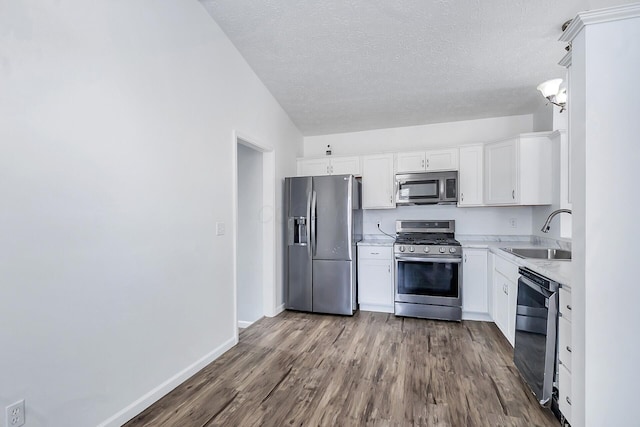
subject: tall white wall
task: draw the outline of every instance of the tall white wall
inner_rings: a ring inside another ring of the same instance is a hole
[[[638,305],[640,297],[636,267],[640,253],[637,242],[640,231],[638,192],[637,186],[640,181],[640,150],[638,146],[640,107],[640,3],[635,3],[627,9],[587,14],[595,23],[586,25],[573,40],[570,95],[570,131],[572,150],[573,253],[572,271],[573,276],[572,361],[573,425],[585,426],[622,425],[637,425],[637,389],[640,377],[637,365],[640,355],[637,333],[639,324]]]
[[[396,128],[308,137],[304,138],[304,156],[323,156],[327,145],[331,145],[334,155],[364,154],[457,146],[472,143],[488,142],[522,133],[533,132],[533,115],[514,116]],[[380,234],[377,229],[377,222],[381,221],[381,229],[390,234],[394,233],[396,219],[456,219],[457,234],[480,234],[513,235],[532,234],[532,209],[528,207],[504,207],[458,208],[451,206],[410,206],[387,210],[365,210],[363,216],[364,234]],[[516,219],[517,226],[512,228],[510,219]]]
[[[331,144],[334,155],[365,154],[379,152],[401,151],[456,146],[466,144],[488,142],[522,133],[533,132],[533,120],[532,115],[512,116],[434,124],[406,127],[390,128],[366,131],[316,136],[308,136],[304,138],[304,157],[325,156],[326,145]]]
[[[245,324],[254,322],[263,316],[263,294],[262,247],[263,224],[262,219],[263,193],[263,179],[262,153],[239,143],[237,160],[238,168],[238,233],[237,250],[237,293],[238,321]]]
[[[21,398],[26,398],[28,426],[91,426],[106,421],[117,426],[234,343],[236,329],[233,312],[232,170],[236,129],[274,147],[276,155],[276,211],[280,205],[282,176],[296,174],[295,157],[302,154],[302,135],[198,2],[42,0],[4,1],[0,1],[0,238],[0,344],[0,409]],[[228,233],[216,237],[215,221],[225,222]],[[281,296],[282,271],[278,262],[277,279]]]

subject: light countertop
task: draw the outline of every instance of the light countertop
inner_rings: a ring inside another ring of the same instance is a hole
[[[365,235],[361,241],[356,244],[361,246],[393,246],[395,239],[393,238],[382,235]]]
[[[488,249],[490,252],[519,265],[530,269],[538,273],[567,287],[571,287],[572,265],[571,261],[559,261],[525,258],[521,258],[515,255],[502,250],[499,248],[528,248],[555,247],[546,243],[517,240],[512,241],[506,240],[497,241],[481,240],[459,240],[464,248]]]

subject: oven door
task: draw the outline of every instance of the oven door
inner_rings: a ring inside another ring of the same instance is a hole
[[[462,291],[461,287],[462,279],[461,258],[447,257],[422,257],[418,256],[408,257],[396,257],[395,266],[395,301],[410,303],[461,306],[461,297]]]

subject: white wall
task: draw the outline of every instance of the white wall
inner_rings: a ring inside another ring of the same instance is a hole
[[[640,150],[638,146],[640,107],[640,4],[636,3],[632,18],[620,19],[625,14],[619,11],[603,18],[619,19],[609,22],[597,22],[586,26],[573,40],[569,112],[572,143],[573,258],[572,266],[573,282],[572,359],[573,425],[587,426],[620,425],[637,425],[637,391],[640,375],[637,365],[640,358],[638,302],[640,298],[636,266],[640,255],[636,238],[640,235],[638,191],[637,186],[640,181]]]
[[[28,426],[90,426],[111,418],[111,425],[119,425],[233,343],[236,331],[233,313],[232,168],[235,148],[234,129],[273,146],[276,153],[277,203],[272,209],[280,209],[282,176],[295,174],[295,157],[302,154],[302,135],[198,2],[42,0],[0,1],[0,197],[4,206],[0,211],[0,341],[2,345],[0,393],[0,410],[15,400],[26,398]],[[215,236],[215,221],[227,224],[227,234]],[[282,300],[282,270],[278,262],[278,294]]]
[[[264,315],[263,308],[263,296],[262,247],[262,238],[263,228],[262,217],[263,195],[262,187],[263,169],[262,164],[263,160],[261,152],[245,146],[238,143],[237,155],[238,173],[238,198],[237,285],[238,321],[245,326],[256,321]]]
[[[325,156],[326,145],[331,144],[334,155],[364,154],[379,152],[404,151],[410,150],[463,145],[464,144],[488,142],[522,133],[533,132],[533,120],[532,115],[502,117],[416,126],[383,129],[367,131],[304,137],[304,157]]]
[[[533,114],[532,116],[533,120],[533,131],[537,132],[556,130],[553,127],[553,120],[554,116],[553,109],[551,104],[546,104],[546,100],[541,96],[540,97],[539,106]]]

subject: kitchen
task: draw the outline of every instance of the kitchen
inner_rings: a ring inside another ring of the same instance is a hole
[[[551,132],[556,140],[579,138],[582,144],[569,144],[572,216],[562,214],[551,223],[551,238],[572,240],[571,282],[585,284],[572,290],[573,386],[574,425],[631,424],[638,347],[632,337],[637,321],[633,304],[638,296],[630,266],[637,255],[632,236],[640,235],[634,211],[637,175],[637,60],[625,46],[637,39],[637,15],[584,15],[584,27],[570,29],[569,39],[547,46],[555,64],[562,59],[567,41],[573,40],[569,110],[552,114],[551,106],[512,114],[491,114],[493,107],[510,100],[506,93],[485,104],[490,116],[457,121],[455,114],[439,124],[411,123],[392,125],[378,119],[375,126],[302,135],[225,35],[196,4],[168,5],[101,3],[102,12],[78,4],[46,3],[41,5],[12,4],[3,17],[2,55],[3,119],[2,193],[11,208],[2,222],[3,254],[2,280],[10,298],[2,298],[3,343],[11,342],[2,366],[1,407],[25,398],[28,425],[120,425],[237,344],[233,281],[233,206],[231,136],[236,129],[275,152],[275,179],[297,175],[297,158],[325,157],[326,145],[332,145],[331,158],[443,149],[486,143],[538,132]],[[539,230],[550,212],[563,206],[554,204],[535,207],[406,207],[374,210],[364,216],[364,235],[379,234],[376,226],[393,235],[395,219],[455,219],[457,239],[472,235],[544,236]],[[273,264],[274,314],[283,301],[281,256]],[[570,134],[564,136],[560,122],[568,117]],[[566,200],[562,185],[553,200]],[[617,77],[594,82],[592,75]],[[282,253],[281,243],[275,242],[273,252]],[[60,27],[77,36],[69,40]],[[556,158],[559,172],[567,164]],[[615,34],[629,35],[622,44]],[[282,200],[279,185],[273,199]],[[114,354],[113,349],[127,349],[126,354]],[[534,94],[537,81],[525,90]],[[277,234],[282,225],[271,219]],[[145,18],[152,8],[154,20]]]

